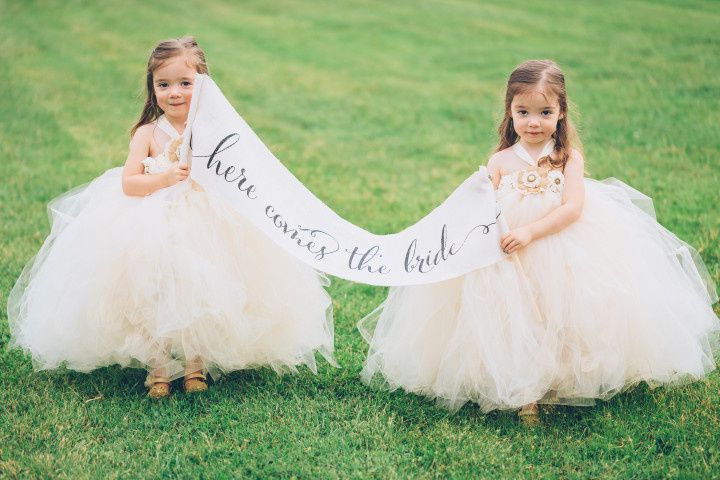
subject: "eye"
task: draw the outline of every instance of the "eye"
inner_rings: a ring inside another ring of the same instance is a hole
[[[552,114],[552,111],[548,110],[544,110],[543,112],[542,110],[542,115],[544,116],[548,116]]]
[[[523,116],[527,114],[527,111],[525,110],[519,110],[516,112]]]
[[[158,88],[167,88],[168,84],[167,82],[159,82],[157,85]]]
[[[185,87],[193,85],[192,84],[192,82],[188,81],[183,81],[182,80],[181,85]]]

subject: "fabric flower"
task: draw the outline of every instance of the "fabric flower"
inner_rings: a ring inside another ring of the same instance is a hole
[[[524,195],[543,193],[547,191],[558,193],[562,191],[564,184],[564,176],[559,170],[548,170],[542,169],[540,170],[522,170],[513,175],[510,180],[512,187],[520,193]]]
[[[564,184],[564,176],[560,171],[556,170],[552,170],[547,174],[548,188],[553,192],[558,193],[563,190]]]
[[[146,174],[150,174],[155,162],[153,157],[148,157],[142,161],[143,169],[143,173]]]
[[[164,172],[172,166],[172,162],[167,159],[164,153],[162,153],[156,158],[148,157],[141,162],[144,168],[143,173],[148,174],[155,174]]]
[[[183,140],[183,136],[179,136],[170,143],[168,147],[168,160],[174,163],[179,161],[180,157],[180,151]]]
[[[537,172],[528,170],[520,172],[519,179],[522,184],[528,188],[535,188],[539,186],[541,181],[541,175]]]

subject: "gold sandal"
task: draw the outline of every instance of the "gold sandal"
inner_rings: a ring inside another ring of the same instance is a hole
[[[539,415],[539,409],[537,404],[530,404],[526,405],[519,410],[518,415],[522,423],[529,427],[538,427],[541,423]]]
[[[154,399],[159,399],[164,398],[169,396],[171,392],[171,385],[168,378],[157,377],[150,381],[148,396]]]
[[[205,391],[208,389],[207,380],[204,374],[200,371],[196,371],[185,375],[183,383],[185,393],[196,393]]]

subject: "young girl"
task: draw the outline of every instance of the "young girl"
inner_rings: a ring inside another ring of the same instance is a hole
[[[710,342],[720,325],[710,305],[717,301],[716,290],[697,252],[656,222],[650,199],[616,180],[598,182],[584,178],[584,165],[579,143],[570,118],[563,74],[552,61],[526,61],[512,72],[507,85],[504,118],[499,128],[500,142],[488,165],[500,208],[509,226],[500,243],[508,257],[495,266],[440,284],[392,289],[383,305],[359,324],[371,347],[362,376],[367,383],[376,378],[392,389],[399,387],[440,400],[456,409],[467,401],[477,402],[483,410],[520,408],[524,421],[537,422],[537,403],[583,405],[608,398],[643,381],[652,386],[700,378],[716,367]]]
[[[133,129],[129,155],[124,167],[111,169],[88,185],[69,192],[49,203],[52,230],[34,261],[29,263],[11,293],[8,308],[13,344],[30,353],[38,370],[62,366],[84,372],[110,364],[143,367],[149,371],[146,384],[152,398],[168,396],[172,379],[184,376],[185,391],[206,390],[205,375],[267,365],[278,371],[293,370],[302,363],[316,371],[315,350],[333,364],[333,333],[331,301],[322,286],[323,278],[262,239],[262,234],[236,214],[230,207],[188,180],[188,165],[178,161],[178,151],[188,113],[196,72],[208,73],[204,54],[192,37],[161,42],[152,52],[147,67],[147,98],[139,120]]]

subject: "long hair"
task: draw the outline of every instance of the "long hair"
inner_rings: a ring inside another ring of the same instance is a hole
[[[146,97],[144,106],[139,119],[132,128],[130,133],[131,137],[140,126],[147,124],[155,120],[163,114],[163,110],[159,106],[154,92],[153,79],[153,73],[165,63],[169,59],[185,55],[192,64],[198,73],[207,74],[209,73],[204,53],[197,43],[194,37],[190,36],[184,36],[179,38],[162,41],[153,49],[148,60],[146,76]]]
[[[556,63],[550,60],[531,60],[523,63],[514,69],[508,80],[505,97],[505,108],[504,117],[498,129],[500,140],[495,151],[501,151],[515,144],[520,138],[514,128],[511,111],[511,104],[514,97],[519,94],[529,93],[531,91],[539,91],[557,98],[562,118],[558,119],[556,130],[551,136],[555,141],[554,153],[556,158],[549,156],[539,159],[538,164],[547,161],[554,168],[564,168],[572,153],[573,148],[582,151],[582,146],[577,131],[569,116],[568,101],[566,90],[564,75]]]

